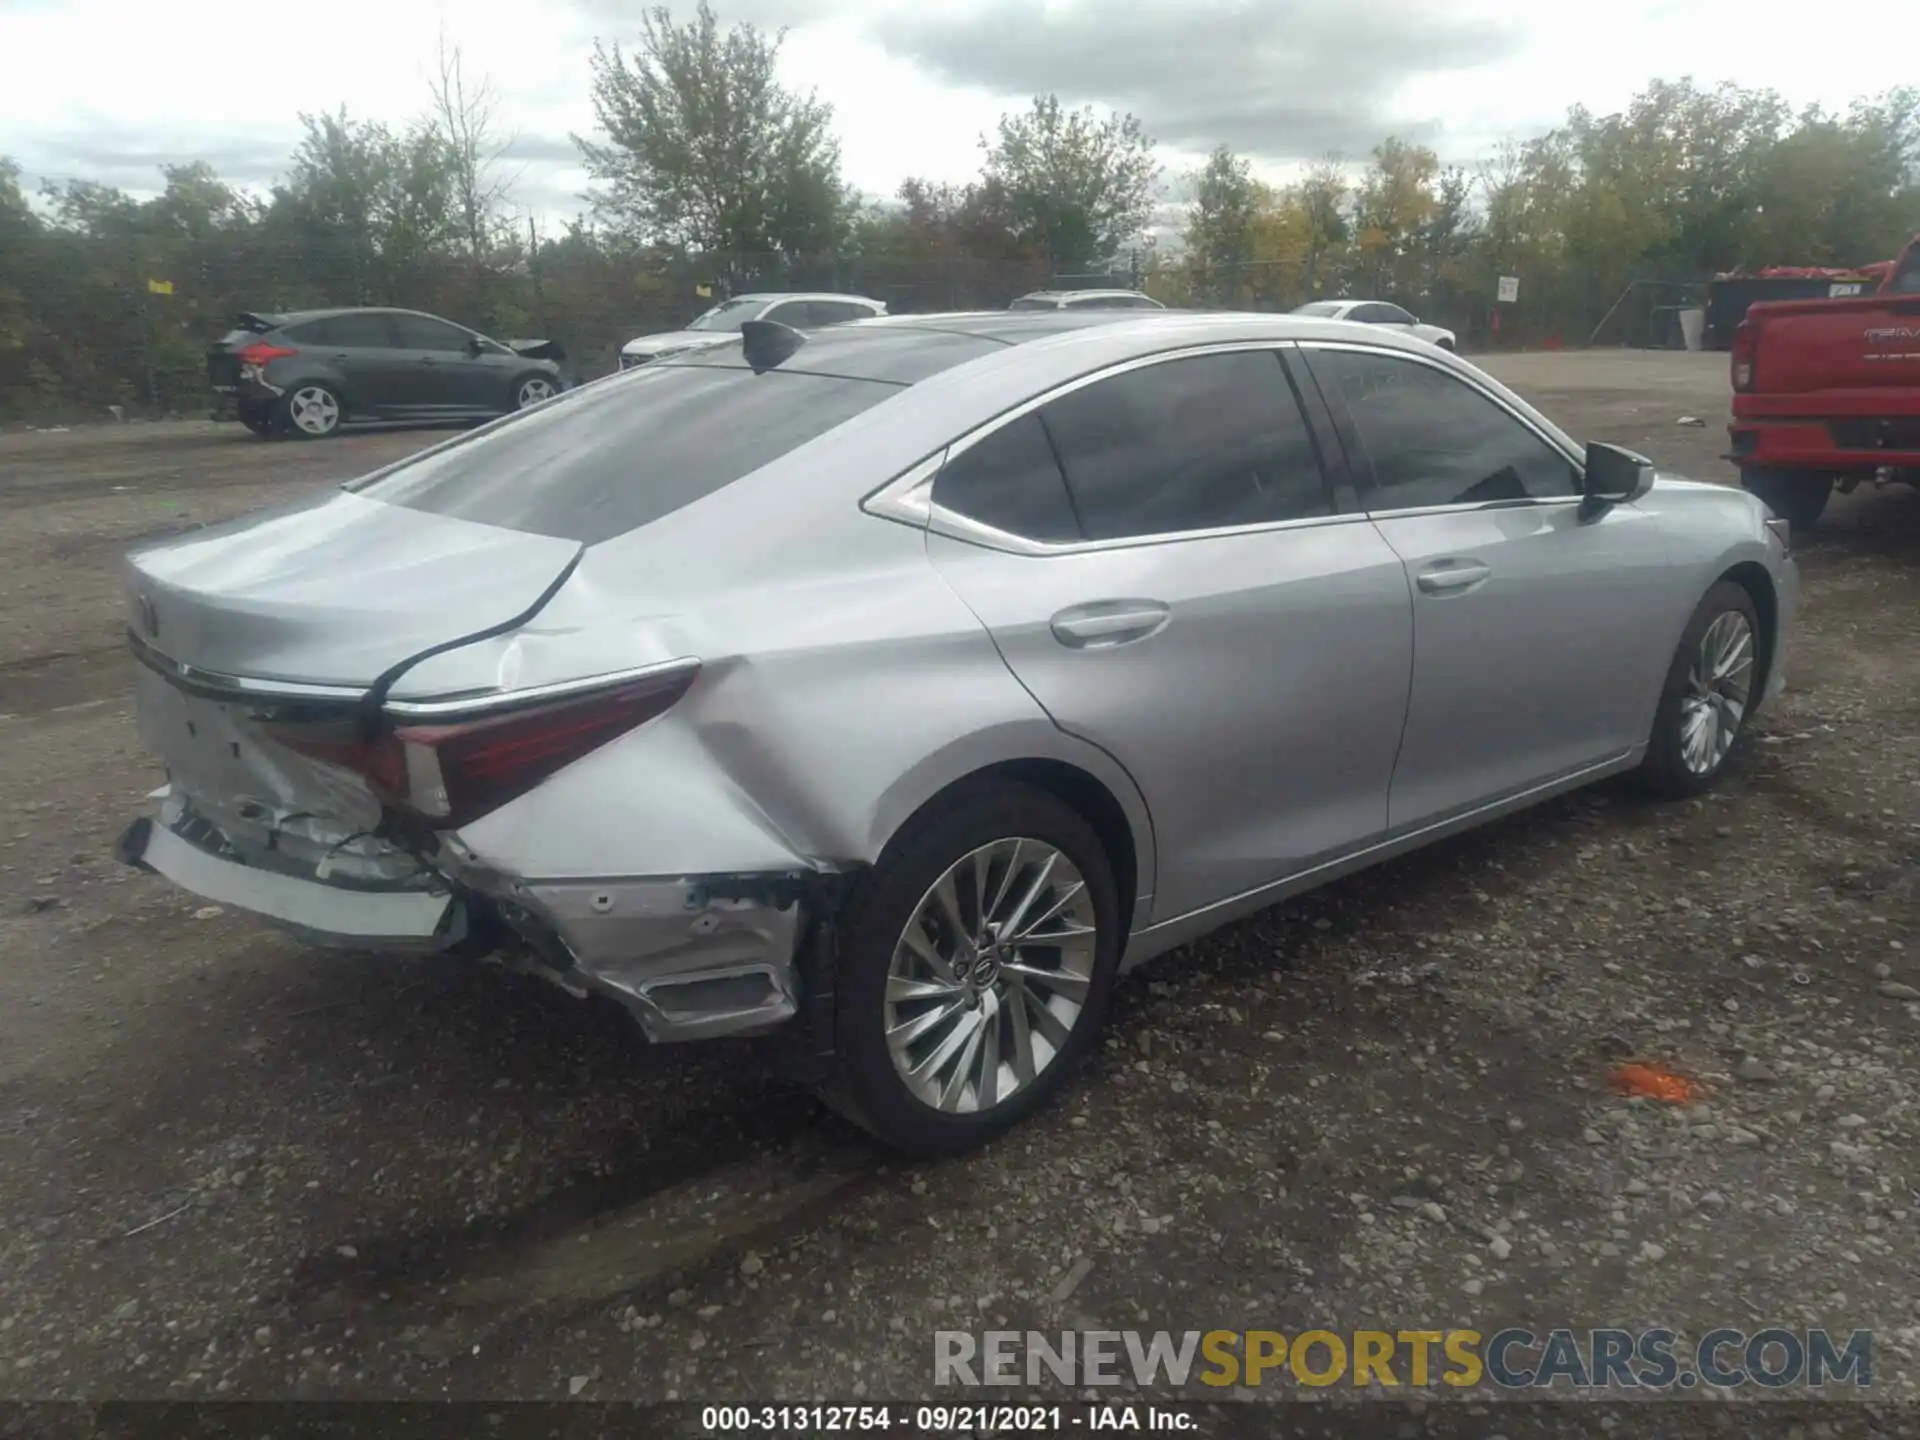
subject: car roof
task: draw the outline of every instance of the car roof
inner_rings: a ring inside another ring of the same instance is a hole
[[[750,292],[730,297],[715,304],[743,301],[766,302],[788,300],[816,300],[847,301],[870,305],[880,305],[884,303],[870,297],[849,292],[788,291],[784,292]]]
[[[1024,299],[1052,299],[1067,300],[1076,298],[1122,296],[1152,298],[1139,290],[1123,288],[1087,288],[1064,290],[1041,290],[1030,292],[1017,298]]]
[[[974,360],[1015,349],[1065,342],[1098,331],[1116,359],[1221,340],[1357,339],[1425,355],[1430,347],[1408,338],[1349,321],[1291,315],[1161,309],[1150,311],[1099,310],[987,311],[877,317],[810,332],[806,343],[774,367],[784,373],[829,376],[910,386]],[[673,356],[655,364],[739,368],[748,368],[744,342],[724,343]]]

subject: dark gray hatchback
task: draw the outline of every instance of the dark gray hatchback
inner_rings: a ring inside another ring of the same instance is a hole
[[[324,439],[349,420],[460,421],[493,418],[545,401],[566,387],[558,362],[565,357],[548,341],[498,342],[444,319],[409,310],[356,308],[237,316],[237,326],[208,352],[208,375],[215,391],[234,398],[241,421],[258,435]]]

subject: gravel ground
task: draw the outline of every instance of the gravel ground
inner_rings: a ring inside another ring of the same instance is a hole
[[[1103,1052],[1059,1105],[984,1154],[933,1166],[887,1159],[736,1045],[649,1051],[615,1011],[482,966],[321,956],[114,864],[109,846],[160,774],[135,740],[119,623],[116,557],[135,537],[200,524],[366,470],[433,437],[397,432],[266,446],[230,427],[187,423],[0,437],[0,1096],[0,1399],[907,1398],[930,1391],[934,1330],[1669,1326],[1690,1337],[1719,1325],[1872,1329],[1876,1394],[1911,1400],[1920,1381],[1920,939],[1913,864],[1920,842],[1920,493],[1899,488],[1839,498],[1801,554],[1806,593],[1784,701],[1717,794],[1669,807],[1605,785],[1336,885],[1169,956],[1122,988]],[[1625,352],[1503,357],[1487,363],[1577,434],[1635,445],[1677,471],[1723,480],[1724,359]],[[1671,1062],[1707,1087],[1688,1107],[1611,1096],[1606,1076],[1625,1057]]]

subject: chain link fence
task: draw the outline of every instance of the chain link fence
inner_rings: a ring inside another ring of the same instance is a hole
[[[487,257],[408,253],[342,240],[284,239],[215,230],[200,237],[112,240],[48,231],[33,254],[0,256],[0,422],[44,423],[122,415],[206,415],[214,407],[205,372],[206,348],[232,328],[236,314],[361,305],[397,306],[437,314],[500,339],[546,338],[560,343],[572,374],[589,379],[616,370],[619,346],[639,335],[678,328],[723,297],[761,290],[844,290],[880,299],[896,314],[1005,307],[1020,294],[1040,288],[1138,287],[1170,305],[1279,311],[1315,298],[1346,296],[1390,300],[1459,335],[1464,349],[1678,343],[1677,308],[1693,292],[1672,283],[1604,283],[1576,266],[1522,277],[1518,302],[1496,304],[1497,274],[1450,274],[1416,285],[1328,266],[1312,270],[1261,265],[1209,268],[1184,261],[1150,264],[1130,255],[1111,273],[1055,274],[1043,259],[942,253],[849,253],[794,259],[770,255],[684,257],[643,251],[623,253],[579,234]]]

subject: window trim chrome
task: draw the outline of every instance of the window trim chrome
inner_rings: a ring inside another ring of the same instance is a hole
[[[868,496],[861,504],[865,512],[983,548],[1033,557],[1063,556],[1362,522],[1372,518],[1363,510],[1240,525],[1071,542],[1044,542],[1006,532],[936,504],[932,499],[933,484],[946,464],[1009,425],[1071,393],[1122,374],[1180,360],[1217,354],[1269,352],[1278,358],[1301,343],[1292,339],[1266,339],[1206,342],[1134,356],[1064,382],[993,416],[912,466]],[[1332,479],[1323,472],[1321,478],[1331,489]],[[1302,410],[1302,421],[1310,425],[1310,417]]]
[[[1449,363],[1433,356],[1352,341],[1311,339],[1293,342],[1300,351],[1329,350],[1403,359],[1446,375],[1488,400],[1549,448],[1567,459],[1577,476],[1585,472],[1585,456],[1573,448],[1572,437],[1560,437],[1543,430],[1538,423],[1514,407],[1512,403],[1478,381],[1473,370],[1462,362]],[[1582,503],[1585,497],[1577,493],[1564,496],[1525,497],[1517,499],[1366,510],[1368,517],[1375,520],[1499,509],[1537,508]],[[1378,491],[1368,465],[1367,483],[1361,487],[1363,500],[1367,491]]]

